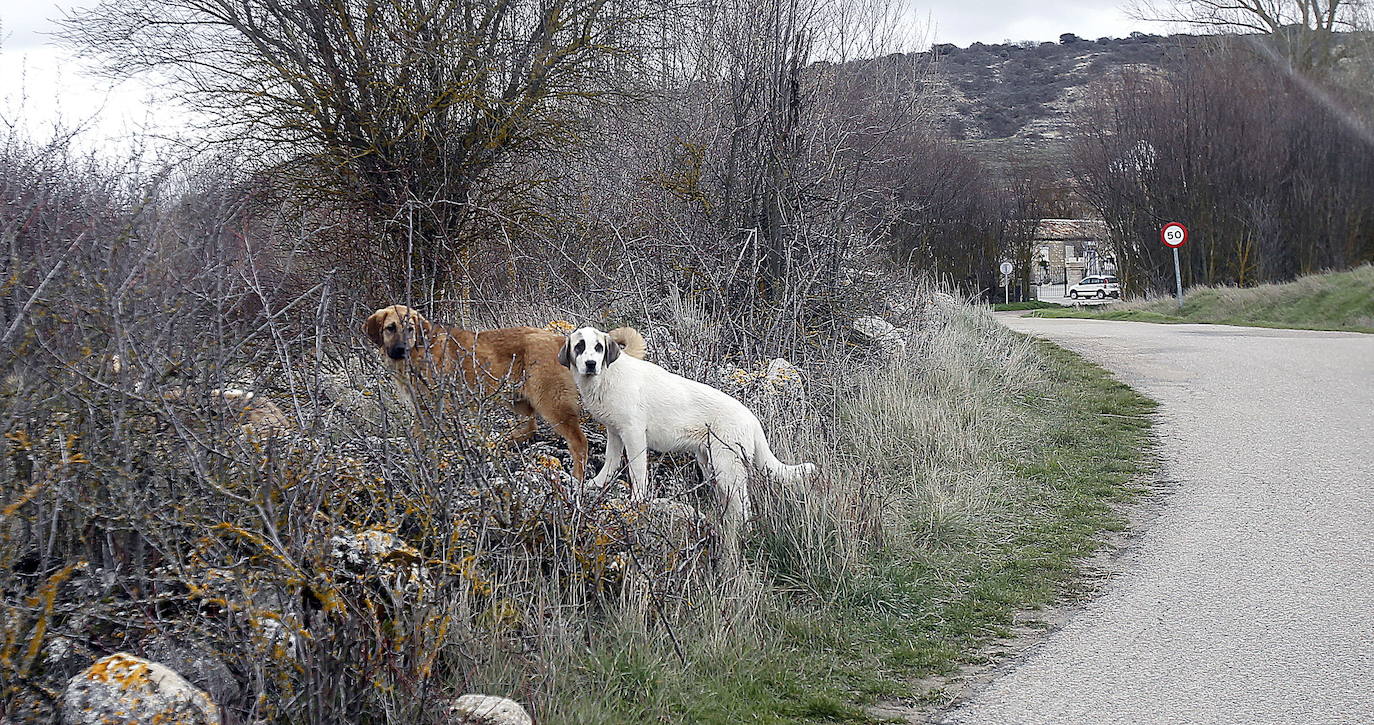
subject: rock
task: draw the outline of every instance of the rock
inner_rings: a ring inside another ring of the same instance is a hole
[[[421,565],[422,555],[391,532],[375,529],[370,529],[343,536],[331,537],[331,556],[338,566],[335,571],[344,578],[359,582],[380,580],[394,591],[410,591],[427,583],[426,575]]]
[[[937,328],[946,324],[958,308],[960,303],[955,297],[943,292],[933,292],[921,308],[918,319],[922,328]]]
[[[70,680],[62,696],[61,712],[62,722],[71,725],[137,725],[147,723],[162,723],[166,725],[217,725],[221,722],[219,708],[205,692],[194,687],[176,672],[161,664],[123,653],[116,653],[100,659]]]
[[[855,319],[851,324],[852,337],[857,343],[877,348],[890,355],[898,355],[905,351],[906,347],[905,332],[882,319],[874,316],[866,316]]]
[[[61,635],[53,635],[43,648],[43,673],[51,682],[59,683],[70,678],[88,666],[96,658],[97,653],[80,641]]]
[[[468,694],[447,702],[448,725],[533,725],[533,720],[521,705],[508,698],[476,694]]]
[[[281,408],[264,396],[251,391],[233,388],[211,390],[211,397],[224,402],[238,417],[239,422],[244,428],[260,438],[268,438],[294,431],[296,427]]]
[[[959,300],[952,295],[942,292],[933,292],[930,299],[931,303],[937,304],[946,308],[953,308],[959,306]]]
[[[779,393],[796,394],[802,393],[802,378],[800,370],[784,358],[774,358],[766,362],[760,362],[748,369],[727,364],[715,366],[714,374],[725,391],[748,405],[777,397]]]
[[[291,626],[285,623],[277,616],[268,610],[262,610],[251,617],[249,621],[255,639],[254,644],[266,651],[275,651],[280,648],[289,655],[293,657],[300,657],[299,641]]]
[[[890,336],[895,332],[895,327],[884,320],[875,316],[864,316],[854,320],[851,325],[851,329],[861,337],[870,340],[879,340]]]
[[[394,555],[409,559],[418,558],[418,552],[390,532],[377,529],[369,529],[344,536],[334,536],[331,540],[333,558],[343,562],[351,568],[358,568],[373,565],[378,561],[385,560]]]
[[[883,300],[883,305],[887,313],[894,319],[903,319],[912,313],[913,309],[912,305],[907,298],[890,297]]]
[[[657,498],[641,503],[619,502],[619,509],[614,503],[607,509],[616,511],[619,544],[612,558],[612,568],[623,577],[628,590],[641,599],[665,595],[685,582],[682,578],[707,561],[708,553],[719,544],[719,538],[711,521],[690,505],[665,498]]]
[[[767,365],[764,380],[767,386],[778,392],[798,392],[801,388],[801,371],[784,358],[773,358]]]

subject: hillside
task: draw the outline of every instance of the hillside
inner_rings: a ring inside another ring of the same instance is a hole
[[[1013,158],[1047,160],[1060,156],[1061,142],[1068,134],[1072,113],[1085,96],[1088,85],[1115,70],[1130,67],[1161,67],[1173,55],[1207,41],[1204,37],[1188,35],[1161,36],[1136,33],[1126,38],[1101,38],[1093,42],[1067,33],[1059,42],[996,44],[974,43],[964,48],[949,44],[936,44],[929,53],[916,54],[921,61],[932,62],[936,98],[947,99],[937,111],[938,124],[955,140],[966,142],[971,150],[991,161]]]
[[[1137,34],[1127,38],[1102,38],[1096,41],[1084,40],[1067,33],[1060,42],[1026,43],[999,45],[973,44],[963,49],[947,44],[933,47],[936,70],[952,91],[951,111],[945,118],[946,128],[955,139],[997,139],[1015,137],[1029,139],[1062,138],[1068,113],[1081,98],[1086,85],[1113,70],[1129,66],[1160,66],[1171,55],[1205,40],[1191,35],[1162,36]]]

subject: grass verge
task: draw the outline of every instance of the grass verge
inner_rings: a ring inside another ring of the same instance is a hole
[[[1119,507],[1137,492],[1147,461],[1153,402],[1110,378],[1105,371],[1053,345],[1015,336],[982,312],[967,309],[913,355],[855,384],[830,411],[839,425],[826,465],[840,476],[873,476],[892,535],[839,577],[818,576],[804,566],[784,566],[765,544],[756,554],[754,575],[760,577],[757,623],[737,630],[678,631],[688,649],[680,660],[663,639],[637,630],[592,645],[571,664],[574,674],[548,718],[550,722],[705,722],[710,723],[871,722],[862,705],[879,699],[910,699],[914,679],[954,672],[960,665],[978,660],[981,645],[1008,634],[1016,614],[1077,593],[1077,563],[1096,549],[1102,533],[1125,526]]]
[[[1374,265],[1366,265],[1350,270],[1309,275],[1287,283],[1262,285],[1250,288],[1220,287],[1195,287],[1186,292],[1182,308],[1172,297],[1130,301],[1112,306],[1108,309],[1070,308],[1037,311],[1031,314],[1041,317],[1068,317],[1165,323],[1204,323],[1279,328],[1347,331],[1374,333]]]

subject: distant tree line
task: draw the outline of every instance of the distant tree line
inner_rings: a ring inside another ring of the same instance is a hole
[[[1012,261],[1017,269],[1017,282],[1028,283],[1031,269],[1032,239],[1043,204],[1043,195],[1029,180],[1033,177],[1024,170],[1007,171],[993,168],[940,137],[911,138],[905,157],[920,161],[894,169],[891,182],[894,205],[898,210],[887,233],[902,265],[924,271],[974,297],[1002,285],[998,268],[1002,260]]]
[[[1079,124],[1071,163],[1081,192],[1107,223],[1123,281],[1134,292],[1172,285],[1172,259],[1157,237],[1160,225],[1171,220],[1185,223],[1192,234],[1182,253],[1184,284],[1254,284],[1374,260],[1374,140],[1368,116],[1359,114],[1358,92],[1317,73],[1295,72],[1289,64],[1272,62],[1253,46],[1255,39],[1238,38],[1215,48],[1196,48],[1160,73],[1127,70],[1099,84]]]

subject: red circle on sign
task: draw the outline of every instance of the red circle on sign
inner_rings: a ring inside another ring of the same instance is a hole
[[[1161,242],[1165,245],[1174,248],[1182,247],[1186,242],[1188,238],[1188,230],[1182,223],[1172,222],[1162,226],[1160,233]]]

